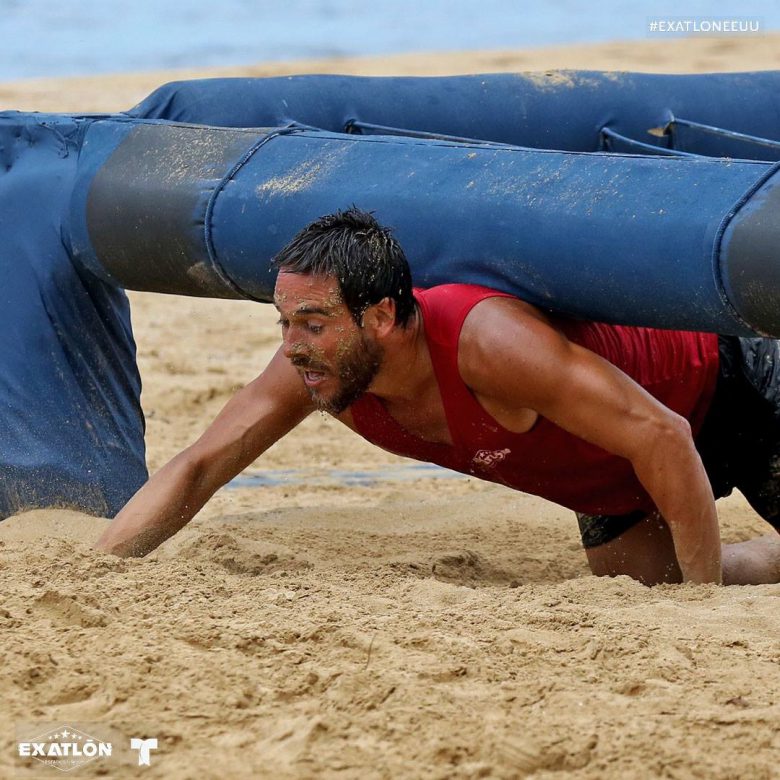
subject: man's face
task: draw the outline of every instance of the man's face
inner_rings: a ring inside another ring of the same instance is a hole
[[[341,297],[337,281],[331,277],[299,274],[280,271],[275,288],[274,303],[280,314],[285,355],[297,368],[312,399],[320,409],[335,415],[342,412],[367,390],[380,368],[383,352],[380,346],[355,322]]]

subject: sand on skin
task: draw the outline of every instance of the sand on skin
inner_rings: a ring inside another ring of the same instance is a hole
[[[720,589],[706,586],[646,588],[628,580],[589,577],[571,513],[534,498],[470,480],[417,480],[347,488],[327,478],[329,468],[387,468],[402,462],[368,445],[317,414],[271,450],[255,469],[309,468],[322,479],[267,488],[222,491],[189,527],[145,560],[124,561],[90,551],[106,521],[63,510],[29,512],[0,524],[3,642],[0,777],[13,771],[14,725],[34,721],[103,724],[129,736],[158,736],[160,746],[145,773],[149,778],[369,777],[776,778],[780,711],[780,586]],[[260,305],[132,293],[148,427],[149,462],[153,470],[196,436],[235,390],[261,370],[278,343],[274,312]],[[462,54],[261,66],[230,71],[231,75],[317,72],[429,74],[566,67],[670,72],[780,68],[780,39],[772,38],[629,43],[520,52]],[[48,111],[112,111],[127,108],[165,80],[202,74],[186,72],[0,84],[3,107]],[[740,496],[720,503],[724,537],[732,542],[765,531]],[[139,776],[129,759],[111,777]]]

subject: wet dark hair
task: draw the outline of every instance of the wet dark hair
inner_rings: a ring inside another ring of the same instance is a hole
[[[389,228],[381,226],[371,213],[353,207],[324,216],[313,222],[296,235],[274,258],[273,264],[277,269],[299,274],[328,275],[338,280],[343,301],[355,320],[359,325],[366,308],[390,297],[396,306],[395,322],[405,327],[414,309],[411,275],[405,254]]]

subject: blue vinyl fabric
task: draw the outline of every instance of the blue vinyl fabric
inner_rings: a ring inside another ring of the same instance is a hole
[[[370,125],[459,136],[524,147],[525,152],[485,147],[458,151],[436,142],[373,134],[353,136],[373,145],[349,145],[345,140],[307,132],[273,135],[215,194],[206,229],[212,266],[222,266],[243,294],[267,301],[272,277],[263,261],[308,220],[351,203],[376,210],[379,219],[396,227],[412,263],[417,284],[434,284],[454,278],[495,286],[538,303],[590,318],[658,326],[698,328],[736,334],[780,334],[780,271],[775,246],[780,245],[777,211],[775,163],[780,159],[780,72],[685,75],[557,71],[548,73],[475,75],[434,78],[379,78],[325,75],[190,81],[165,84],[127,114],[137,118],[245,128],[304,126],[334,133]],[[637,141],[659,152],[694,155],[686,158],[637,157]],[[237,203],[253,220],[228,213]],[[252,179],[259,198],[241,190]],[[528,154],[528,149],[548,149],[548,154]],[[550,154],[550,150],[582,153],[570,155]],[[581,154],[608,150],[612,156]],[[265,166],[275,172],[264,182]]]
[[[385,126],[453,135],[542,149],[590,152],[605,150],[602,128],[661,148],[673,143],[682,151],[712,156],[772,160],[780,160],[780,150],[746,143],[685,127],[661,135],[657,132],[675,117],[780,141],[780,71],[716,74],[678,75],[577,71],[555,71],[548,73],[491,74],[442,77],[365,77],[330,75],[314,75],[265,78],[206,79],[165,84],[127,113],[132,117],[232,127],[281,127],[294,122],[338,133],[356,121]],[[612,151],[632,151],[626,145],[614,142]]]
[[[62,220],[70,198],[85,124],[75,119],[37,115],[11,115],[0,119],[0,233],[0,410],[0,519],[30,507],[68,506],[99,515],[113,515],[146,477],[140,391],[128,304],[124,291],[105,284],[73,263],[62,237]]]
[[[234,131],[149,120],[103,120],[88,129],[69,226],[75,260],[108,282],[122,287],[184,294],[271,300],[274,282],[271,259],[308,221],[352,204],[374,211],[380,221],[394,227],[410,261],[417,286],[463,281],[504,290],[535,304],[590,319],[667,328],[697,329],[737,335],[780,334],[780,286],[774,220],[764,219],[747,232],[748,240],[723,246],[724,230],[747,214],[780,179],[775,162],[696,157],[675,158],[485,146],[390,136],[359,136],[297,128]],[[740,299],[738,291],[748,284],[764,290],[760,300]],[[751,257],[750,279],[743,279],[744,257]]]
[[[661,76],[630,74],[562,73],[415,79],[312,76],[274,79],[212,80],[165,85],[129,112],[105,117],[0,113],[0,325],[0,517],[34,506],[63,505],[111,517],[146,479],[139,379],[125,289],[268,301],[273,290],[272,256],[311,219],[353,204],[374,211],[379,220],[394,227],[409,258],[417,286],[468,281],[508,291],[544,307],[591,319],[744,335],[758,333],[780,336],[780,183],[774,139],[780,138],[780,73]],[[676,123],[679,118],[771,140],[764,143]],[[382,127],[466,137],[474,143],[420,138]],[[636,141],[658,147],[659,156],[630,154]]]

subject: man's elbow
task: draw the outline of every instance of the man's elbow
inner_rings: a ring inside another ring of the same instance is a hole
[[[213,473],[214,465],[205,453],[196,446],[192,445],[172,458],[155,477],[163,478],[181,494],[190,494],[208,491],[211,487],[211,483],[216,481]],[[219,488],[219,484],[214,485],[212,492]]]
[[[170,463],[174,478],[180,484],[184,485],[191,491],[207,498],[232,479],[235,474],[241,471],[241,454],[236,447],[236,452],[214,452],[200,442],[197,442],[176,455]]]
[[[693,445],[693,438],[692,429],[689,421],[684,417],[674,412],[670,411],[657,422],[657,431],[656,436],[661,442],[668,443],[674,446],[679,446],[680,444]]]
[[[687,470],[685,464],[693,464],[693,460],[699,460],[693,437],[691,426],[688,420],[682,416],[671,411],[658,417],[642,428],[637,437],[637,447],[632,460],[638,473],[645,475],[652,474],[670,474],[670,469],[674,471]]]

